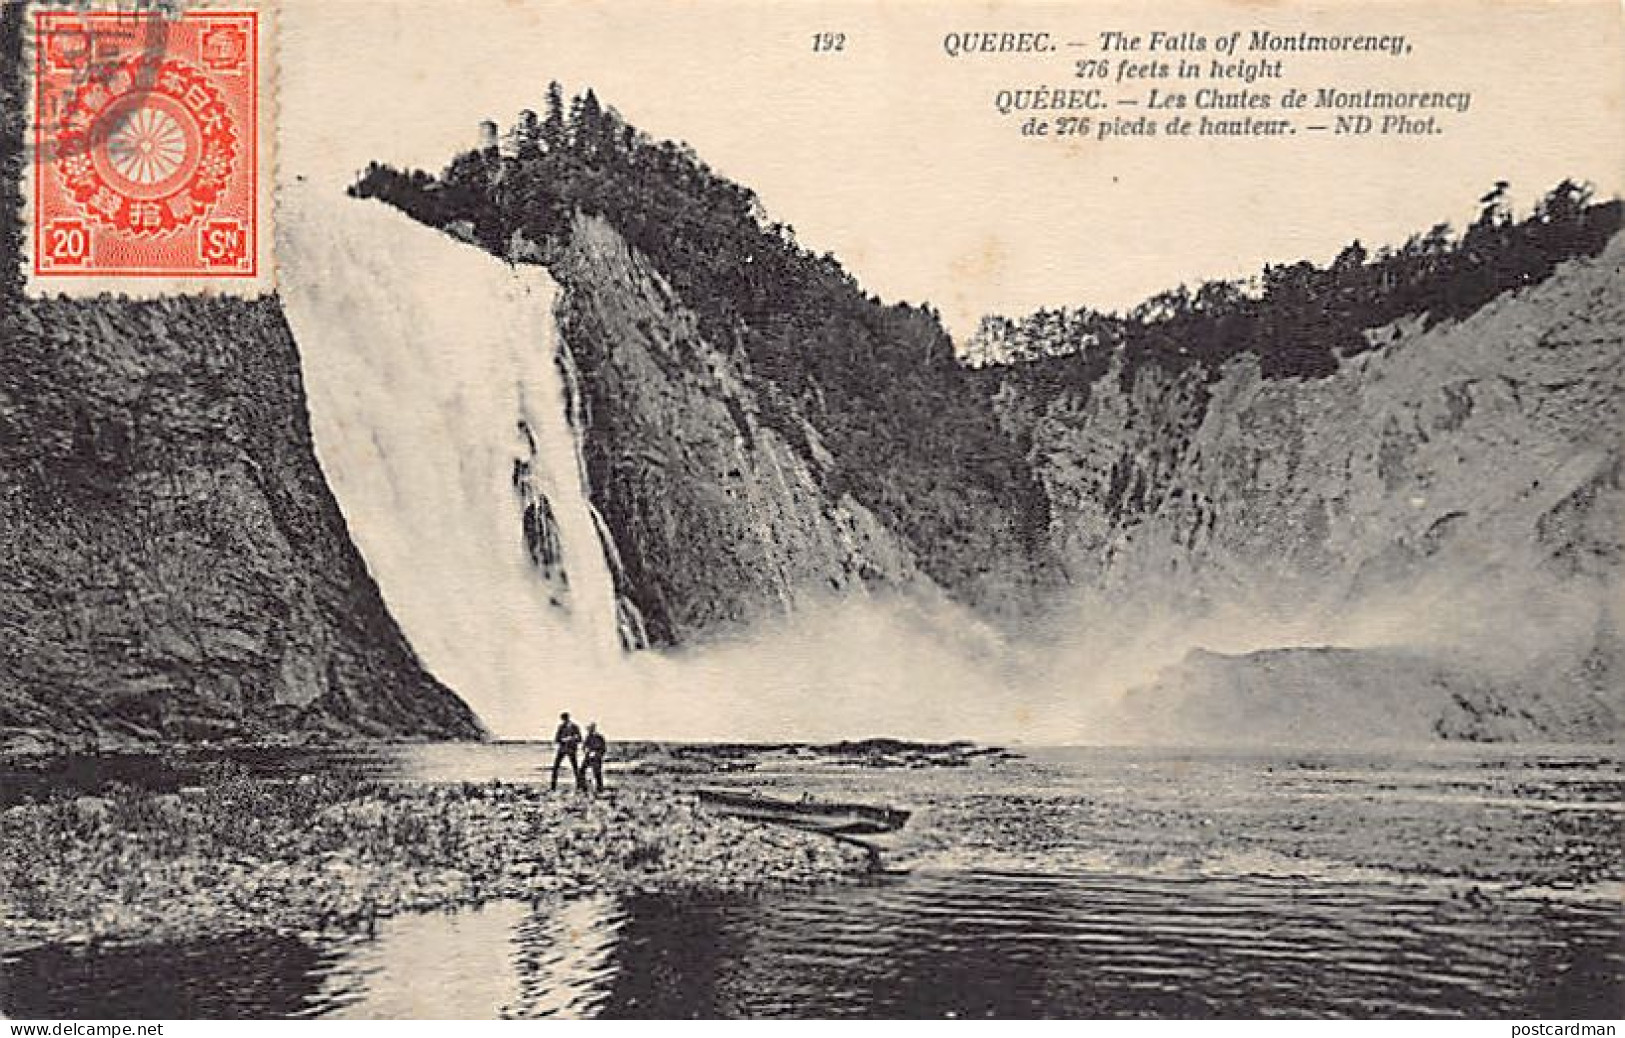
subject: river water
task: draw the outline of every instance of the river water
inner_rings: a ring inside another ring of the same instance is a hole
[[[1026,758],[965,768],[851,769],[787,758],[705,783],[910,807],[910,825],[882,841],[887,872],[860,883],[744,896],[585,898],[562,904],[493,903],[477,910],[396,917],[371,934],[333,940],[249,933],[159,948],[35,949],[7,957],[0,978],[0,1010],[17,1017],[295,1016],[300,1017],[774,1016],[867,1017],[1213,1016],[1614,1017],[1625,1011],[1625,772],[1618,749],[1469,748],[1360,754],[1080,749],[1026,751]],[[407,777],[535,780],[547,747],[511,745],[412,748],[387,764]]]

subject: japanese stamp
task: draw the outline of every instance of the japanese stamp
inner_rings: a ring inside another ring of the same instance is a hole
[[[264,125],[264,29],[262,12],[250,8],[112,11],[41,8],[32,11],[32,152],[25,273],[34,288],[47,291],[196,290],[214,286],[268,288],[270,272],[269,182]]]

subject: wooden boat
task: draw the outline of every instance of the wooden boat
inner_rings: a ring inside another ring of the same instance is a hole
[[[696,791],[702,802],[724,814],[745,819],[786,825],[835,837],[867,836],[898,831],[905,825],[911,813],[906,810],[862,804],[821,802],[808,799],[790,801],[744,791],[701,789]]]

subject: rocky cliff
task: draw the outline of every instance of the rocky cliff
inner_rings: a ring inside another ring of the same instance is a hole
[[[1620,627],[1625,498],[1621,491],[1621,402],[1625,397],[1625,239],[1616,239],[1599,258],[1571,260],[1542,284],[1504,294],[1464,320],[1432,325],[1412,319],[1370,332],[1381,348],[1343,359],[1334,375],[1319,379],[1265,379],[1250,356],[1229,363],[1215,377],[1197,367],[1176,375],[1150,365],[1124,380],[1116,370],[1082,388],[1046,389],[1043,362],[1002,373],[997,398],[1008,430],[1031,444],[1029,457],[1050,498],[1052,540],[1070,585],[1100,591],[1108,603],[1137,604],[1193,617],[1229,609],[1251,618],[1255,647],[1320,643],[1425,651],[1461,675],[1430,716],[1436,733],[1472,737],[1600,736],[1612,733],[1625,715]],[[1186,699],[1201,685],[1245,715],[1246,688],[1282,673],[1278,658],[1189,661],[1168,674],[1162,690]],[[1378,663],[1325,654],[1293,662],[1323,686],[1343,672],[1345,689],[1362,684],[1357,672],[1397,673],[1389,656]]]
[[[0,369],[0,731],[65,734],[74,742],[268,735],[299,731],[472,738],[480,729],[467,707],[423,670],[383,606],[316,463],[307,423],[297,352],[277,301],[182,298],[140,302],[101,300],[22,300],[4,319]]]
[[[849,493],[831,490],[824,475],[828,454],[815,427],[781,407],[777,426],[764,421],[763,412],[775,402],[749,379],[748,361],[704,337],[696,319],[658,272],[603,219],[577,215],[566,245],[547,262],[564,290],[558,303],[560,329],[578,370],[581,430],[591,494],[619,556],[623,592],[640,608],[654,643],[668,645],[736,632],[750,623],[819,600],[886,587],[928,587],[908,546]],[[792,445],[780,428],[791,421],[800,444]]]
[[[511,260],[543,263],[565,291],[559,315],[580,375],[585,446],[594,502],[623,557],[623,589],[644,615],[655,643],[693,642],[779,615],[815,598],[900,586],[942,593],[990,615],[1013,619],[1031,611],[1040,593],[1043,497],[930,306],[881,302],[832,256],[811,253],[787,225],[770,223],[751,190],[722,178],[688,148],[637,133],[587,90],[565,110],[557,91],[547,120],[521,120],[504,145],[457,154],[438,176],[371,163],[349,190],[356,197],[381,199],[427,224]]]
[[[1129,690],[1122,701],[1123,730],[1137,740],[1184,745],[1309,744],[1358,747],[1380,743],[1413,744],[1437,739],[1478,742],[1519,741],[1590,741],[1607,738],[1618,729],[1618,713],[1601,696],[1577,694],[1578,686],[1550,687],[1537,692],[1440,653],[1405,647],[1302,646],[1233,654],[1194,650],[1148,683]]]
[[[372,166],[351,193],[378,198],[509,261],[546,264],[556,281],[566,396],[606,559],[624,622],[636,612],[655,647],[689,646],[828,599],[891,593],[954,601],[1014,637],[987,643],[1050,652],[1033,696],[1053,703],[1077,692],[1069,668],[1084,633],[1105,644],[1143,617],[1184,632],[1166,673],[1141,685],[1173,732],[1244,731],[1261,695],[1306,688],[1301,724],[1365,724],[1405,686],[1404,732],[1468,738],[1606,737],[1623,719],[1621,401],[1625,396],[1625,244],[1567,263],[1538,285],[1484,280],[1431,321],[1409,316],[1372,330],[1346,321],[1330,335],[1332,306],[1310,278],[1279,313],[1266,298],[1240,346],[1161,338],[1077,356],[967,372],[931,308],[881,303],[832,257],[815,255],[685,149],[644,139],[588,99],[509,155],[494,147],[458,156],[440,178]],[[261,734],[293,728],[460,737],[477,733],[474,716],[418,664],[357,553],[312,450],[297,351],[277,300],[43,301],[23,299],[6,255],[0,293],[0,727],[143,736]],[[491,519],[546,572],[558,560],[553,521],[522,458]],[[14,251],[20,122],[15,61],[1,60],[0,238]],[[412,569],[422,535],[382,507],[369,518]],[[15,53],[21,7],[0,6],[0,60]],[[1514,232],[1489,218],[1464,237],[1459,256],[1478,256],[1474,238]],[[1384,322],[1412,304],[1382,288]],[[477,554],[506,534],[457,540]]]
[[[315,733],[466,738],[479,735],[479,724],[465,705],[424,671],[384,608],[317,465],[308,428],[298,354],[276,299],[24,299],[17,278],[17,181],[22,165],[18,51],[23,4],[0,5],[0,677],[0,750],[57,745],[106,747],[139,741]]]

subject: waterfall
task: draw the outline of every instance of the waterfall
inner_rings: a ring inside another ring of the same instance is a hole
[[[428,669],[462,696],[498,736],[547,736],[560,709],[586,717],[635,717],[623,649],[646,645],[637,611],[627,600],[612,541],[589,502],[577,432],[584,420],[573,364],[554,327],[555,284],[543,267],[511,266],[374,202],[322,198],[292,188],[279,199],[281,294],[300,348],[316,452],[357,544],[392,613]]]
[[[553,315],[557,287],[541,266],[509,264],[375,202],[314,193],[295,183],[278,192],[279,291],[299,348],[316,453],[355,542],[391,613],[428,670],[459,694],[497,736],[548,738],[561,710],[601,723],[611,741],[638,738],[783,741],[883,734],[938,739],[1060,731],[1078,709],[1060,681],[1034,692],[1031,675],[980,622],[947,602],[855,598],[764,621],[747,635],[670,653],[626,651],[648,641],[611,534],[590,503],[580,443],[592,420]]]

